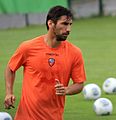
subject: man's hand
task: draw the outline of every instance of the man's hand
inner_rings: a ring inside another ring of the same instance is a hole
[[[64,87],[64,85],[60,83],[61,82],[57,79],[55,79],[56,83],[55,87],[56,93],[56,95],[66,95],[66,87]]]
[[[4,102],[5,109],[15,108],[14,107],[14,105],[13,105],[15,101],[15,96],[13,94],[9,94],[7,95],[6,96]]]
[[[66,87],[62,84],[60,82],[58,79],[55,79],[56,83],[55,87],[56,91],[56,95],[72,95],[80,93],[82,91],[84,84],[82,83],[74,83]]]

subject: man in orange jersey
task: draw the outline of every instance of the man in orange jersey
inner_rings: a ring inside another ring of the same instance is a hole
[[[15,78],[15,74],[18,69],[23,65],[24,70],[23,72],[24,76],[23,78],[22,93],[19,105],[15,116],[15,120],[63,120],[63,115],[65,100],[65,96],[70,95],[77,94],[81,92],[83,87],[84,82],[86,78],[85,76],[84,63],[82,56],[81,50],[77,47],[70,43],[66,39],[70,32],[72,21],[72,14],[68,9],[61,6],[55,6],[49,10],[46,21],[47,30],[48,30],[47,34],[38,37],[28,41],[24,41],[18,48],[13,55],[9,61],[5,71],[6,91],[6,95],[4,104],[6,109],[12,108],[15,101],[15,97],[13,93],[13,85]],[[73,84],[68,86],[70,78],[73,80]]]

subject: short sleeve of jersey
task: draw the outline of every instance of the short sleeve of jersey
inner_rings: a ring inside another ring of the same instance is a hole
[[[23,66],[26,61],[26,48],[23,42],[17,49],[11,58],[8,63],[9,66],[12,71],[16,71],[19,67]]]
[[[76,83],[81,83],[85,81],[86,79],[85,71],[84,66],[84,62],[81,51],[79,49],[78,53],[79,52],[75,57],[73,63],[73,65],[71,75],[72,80]]]

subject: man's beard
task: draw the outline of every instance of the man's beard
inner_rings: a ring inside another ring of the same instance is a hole
[[[56,40],[59,41],[65,41],[66,40],[68,36],[58,35],[56,35]]]
[[[67,32],[63,34],[58,34],[57,29],[56,31],[56,27],[54,27],[54,33],[56,37],[56,40],[59,41],[65,41],[67,38],[69,34],[69,32]]]

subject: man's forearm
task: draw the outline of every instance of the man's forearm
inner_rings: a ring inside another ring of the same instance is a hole
[[[15,72],[11,71],[9,67],[10,66],[7,66],[5,72],[5,80],[6,90],[6,94],[12,94],[13,92],[13,87],[15,76]]]
[[[66,95],[72,95],[77,94],[81,92],[83,88],[83,83],[79,84],[77,83],[75,83],[67,87],[66,88]]]

